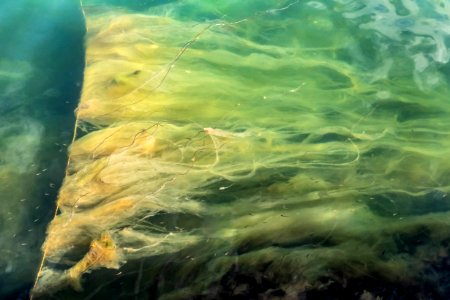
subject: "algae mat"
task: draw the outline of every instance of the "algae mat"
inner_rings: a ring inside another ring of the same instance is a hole
[[[118,2],[87,1],[84,5],[87,23],[86,64],[82,96],[77,111],[77,134],[71,147],[67,175],[58,197],[58,212],[49,226],[44,248],[44,262],[33,293],[37,296],[67,299],[147,298],[176,299],[336,298],[353,299],[444,298],[450,294],[448,260],[450,237],[450,147],[449,57],[448,48],[450,5],[442,1],[198,1],[188,0],[153,3],[139,8]]]

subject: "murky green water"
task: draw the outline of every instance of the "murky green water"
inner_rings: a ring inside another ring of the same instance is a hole
[[[353,1],[349,0],[321,1],[193,1],[88,1],[83,3],[87,26],[86,57],[83,91],[77,111],[77,136],[69,151],[70,163],[58,199],[59,214],[50,225],[44,247],[44,264],[34,291],[36,297],[63,299],[371,299],[448,299],[449,295],[450,200],[448,196],[450,176],[450,64],[450,4],[446,1]],[[26,141],[49,145],[38,133],[28,128]],[[19,170],[23,160],[8,159],[9,168]],[[69,117],[63,122],[69,129],[75,122]],[[22,172],[36,172],[26,163]],[[16,183],[12,174],[5,179]]]

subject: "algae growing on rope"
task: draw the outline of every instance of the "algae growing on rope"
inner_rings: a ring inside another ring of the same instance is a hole
[[[78,134],[70,149],[70,161],[58,201],[59,212],[51,223],[43,246],[44,262],[34,290],[35,296],[106,298],[110,296],[171,299],[247,297],[318,297],[332,293],[342,298],[391,297],[394,289],[404,297],[444,297],[450,293],[445,266],[448,257],[450,236],[449,193],[450,165],[448,55],[442,45],[449,32],[433,28],[436,23],[449,26],[449,6],[442,1],[417,10],[418,2],[400,0],[396,6],[386,0],[361,6],[352,1],[229,1],[170,1],[170,2],[140,10],[95,1],[84,3],[88,31],[86,45],[86,66],[82,96],[77,111]],[[388,23],[371,22],[372,13],[381,18],[397,16],[398,22]],[[430,31],[430,38],[424,39],[422,33]]]

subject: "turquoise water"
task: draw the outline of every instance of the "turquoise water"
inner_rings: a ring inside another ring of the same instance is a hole
[[[77,125],[76,137],[68,149],[69,161],[65,176],[65,156],[61,156],[57,178],[65,182],[47,205],[47,223],[57,200],[58,214],[49,224],[43,248],[43,264],[33,291],[35,298],[80,299],[447,299],[450,295],[449,268],[450,228],[450,130],[450,53],[450,4],[446,1],[379,0],[279,1],[272,0],[252,1],[113,1],[87,0],[82,2],[87,30],[84,52],[86,56],[82,93],[76,111],[76,124],[70,109],[52,110],[50,103],[29,100],[35,112],[45,112],[36,122],[53,129],[56,136]],[[83,62],[67,58],[72,64],[40,60],[10,60],[1,68],[11,93],[28,93],[27,75],[51,62],[55,65],[47,74],[83,69]],[[1,141],[22,138],[33,148],[52,144],[36,126],[27,126],[21,133],[11,130]],[[75,31],[50,40],[43,49],[58,49],[59,39],[66,46],[68,36],[80,48],[84,24],[64,17],[58,20]],[[33,173],[32,161],[39,161],[39,154],[28,154],[29,160],[10,157],[5,165],[16,172]],[[38,269],[35,257],[35,267],[24,276],[5,281],[25,288]],[[10,43],[26,53],[36,34]],[[2,177],[16,187],[16,195],[24,192],[11,171]],[[15,121],[23,117],[5,100],[5,108]],[[80,85],[74,74],[67,82],[75,96]],[[28,227],[17,222],[1,227],[6,232]],[[24,213],[33,210],[33,206],[14,205]],[[35,250],[26,248],[20,256],[32,257]],[[18,246],[17,242],[8,239],[6,250]],[[56,115],[66,127],[52,125]],[[63,76],[57,75],[48,81],[56,85]],[[18,14],[12,23],[32,17]],[[55,57],[50,50],[42,52],[42,57]],[[60,26],[45,23],[43,31]],[[81,12],[71,2],[74,17]],[[10,145],[4,153],[18,153]],[[33,11],[32,1],[22,11]],[[45,187],[48,182],[37,182],[36,186]],[[53,6],[37,5],[46,11]],[[65,135],[67,146],[71,138],[70,133]],[[46,82],[42,75],[35,80]],[[4,145],[24,144],[20,141]],[[42,234],[34,244],[42,242]]]

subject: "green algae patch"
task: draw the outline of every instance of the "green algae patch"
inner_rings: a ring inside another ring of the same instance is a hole
[[[58,202],[59,212],[49,226],[44,248],[44,263],[34,290],[36,297],[54,293],[68,299],[84,296],[89,299],[119,294],[123,297],[175,299],[244,297],[250,299],[260,297],[276,298],[319,297],[332,292],[339,297],[386,297],[396,288],[403,296],[432,294],[441,296],[449,292],[444,271],[437,271],[448,257],[450,236],[449,180],[450,176],[449,90],[441,66],[449,62],[440,45],[444,32],[433,30],[435,48],[430,55],[414,59],[426,24],[419,21],[429,17],[409,7],[411,18],[419,22],[391,25],[406,26],[410,35],[418,35],[417,46],[404,42],[403,30],[380,26],[364,17],[372,8],[337,3],[260,1],[245,10],[234,1],[225,2],[189,1],[172,2],[138,11],[119,6],[93,5],[84,3],[87,22],[86,65],[82,96],[77,111],[78,134],[70,149],[70,162]],[[393,48],[413,59],[388,54]],[[374,7],[374,13],[387,14],[381,7]]]

